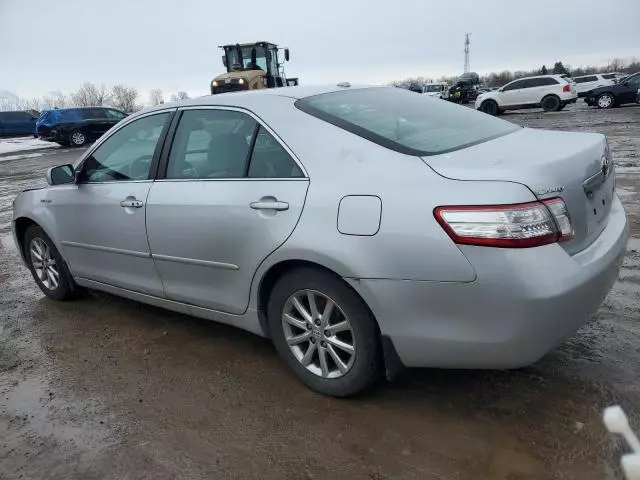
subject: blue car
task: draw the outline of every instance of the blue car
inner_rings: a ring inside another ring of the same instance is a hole
[[[0,112],[0,137],[12,137],[34,135],[36,121],[38,117],[33,113],[25,111],[7,111],[5,112]]]
[[[56,142],[61,145],[82,146],[97,139],[114,125],[124,118],[126,114],[116,109],[105,107],[76,107],[47,110],[42,112],[35,126],[37,136],[43,140]]]

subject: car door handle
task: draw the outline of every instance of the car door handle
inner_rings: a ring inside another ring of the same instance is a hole
[[[120,202],[120,206],[122,207],[129,208],[140,208],[143,206],[143,202],[139,200],[131,199],[127,199],[129,200],[124,200]]]
[[[289,209],[289,203],[275,200],[262,200],[250,203],[250,208],[256,210],[269,210],[284,211]]]

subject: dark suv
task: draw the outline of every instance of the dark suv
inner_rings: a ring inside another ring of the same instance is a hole
[[[585,102],[590,106],[596,106],[599,108],[610,108],[624,104],[640,102],[638,95],[640,88],[640,72],[622,78],[617,84],[595,88],[585,93]]]
[[[122,112],[113,108],[103,107],[77,107],[43,111],[36,123],[36,132],[39,138],[49,141],[53,141],[65,146],[81,146],[98,138],[127,115]]]
[[[7,111],[5,112],[0,112],[0,137],[13,136],[22,136],[33,135],[35,132],[35,124],[38,117],[36,112],[28,111]]]

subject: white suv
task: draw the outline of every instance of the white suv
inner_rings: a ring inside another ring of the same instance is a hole
[[[546,111],[556,111],[560,110],[570,103],[575,103],[577,99],[576,88],[574,84],[558,75],[545,75],[540,76],[521,78],[513,81],[498,90],[485,93],[477,97],[475,104],[475,108],[492,115],[496,115],[508,110],[531,108],[542,108]]]
[[[576,84],[577,93],[579,98],[585,96],[585,93],[595,88],[602,86],[606,86],[615,84],[615,81],[611,78],[606,78],[606,76],[613,75],[615,79],[615,74],[593,74],[572,78]]]

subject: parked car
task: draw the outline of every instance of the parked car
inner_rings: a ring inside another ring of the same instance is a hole
[[[97,139],[113,126],[126,117],[125,113],[113,108],[101,107],[78,107],[74,108],[55,109],[43,111],[36,123],[37,136],[44,140],[56,142],[65,146],[82,146]]]
[[[628,74],[616,72],[611,72],[613,73],[605,73],[601,75],[604,79],[613,80],[615,84],[616,83],[621,79],[626,77]]]
[[[497,90],[479,95],[475,103],[475,108],[492,115],[496,115],[508,110],[532,108],[542,108],[546,111],[560,111],[568,104],[576,102],[577,97],[575,85],[558,75],[542,75],[544,76],[528,77],[515,80]]]
[[[610,108],[624,104],[634,103],[639,102],[637,91],[640,87],[640,72],[627,76],[616,84],[612,85],[604,86],[593,89],[585,93],[585,102],[590,106],[596,106],[602,109]]]
[[[52,167],[46,174],[48,186],[23,191],[14,201],[12,224],[17,247],[40,289],[52,299],[65,300],[87,287],[185,313],[219,321],[271,338],[281,357],[306,386],[336,397],[354,394],[372,385],[386,371],[390,377],[400,367],[511,368],[534,363],[564,338],[571,335],[594,313],[614,282],[626,250],[627,219],[614,188],[614,168],[606,138],[601,134],[542,131],[526,128],[456,105],[393,87],[295,87],[209,96],[156,107],[127,117],[79,157],[77,164]]]
[[[0,113],[0,137],[25,136],[34,134],[37,117],[31,113],[26,111],[4,111]]]
[[[598,87],[603,86],[614,85],[615,81],[611,78],[605,78],[605,75],[601,74],[591,74],[593,75],[588,75],[576,77],[573,79],[576,84],[577,88],[578,97],[584,97],[588,91]],[[614,73],[609,75],[615,75]]]
[[[436,98],[447,99],[449,92],[449,85],[445,82],[439,82],[435,83],[425,84],[423,90],[424,95]]]

